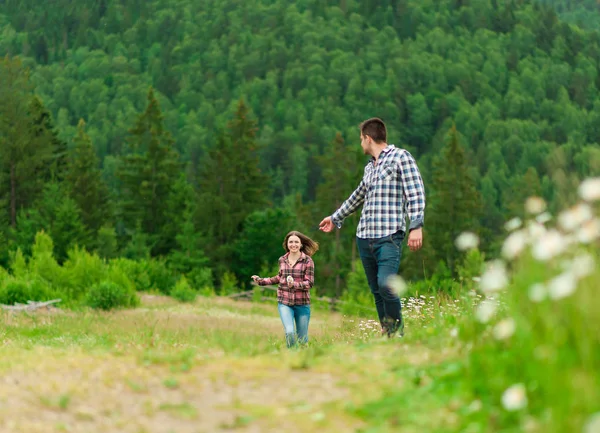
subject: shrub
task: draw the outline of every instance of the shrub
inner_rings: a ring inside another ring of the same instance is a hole
[[[149,275],[146,272],[144,262],[141,262],[126,258],[118,258],[110,261],[110,268],[122,271],[134,285],[136,291],[148,291],[151,287],[151,283]]]
[[[56,298],[61,296],[51,289],[50,285],[44,280],[40,278],[27,279],[15,278],[9,276],[0,282],[0,303],[10,305],[17,303],[27,303],[27,301],[45,301]]]
[[[197,293],[189,284],[186,278],[183,276],[177,283],[171,292],[171,296],[180,301],[181,302],[192,302],[196,300]]]
[[[87,294],[86,301],[86,305],[94,309],[109,310],[116,308],[132,306],[132,294],[128,287],[123,286],[111,281],[105,280],[93,286],[92,286]]]
[[[169,295],[176,282],[176,278],[172,272],[167,266],[165,260],[152,259],[142,261],[145,271],[148,276],[150,284],[150,290],[158,290],[161,294]]]

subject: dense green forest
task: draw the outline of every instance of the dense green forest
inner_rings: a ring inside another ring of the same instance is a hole
[[[455,237],[466,229],[482,235],[481,252],[489,258],[496,254],[504,222],[514,216],[524,217],[523,202],[530,194],[544,197],[553,212],[574,202],[579,179],[600,173],[600,34],[562,22],[550,5],[529,1],[474,0],[286,1],[97,0],[67,1],[0,0],[0,167],[0,264],[6,265],[18,249],[28,257],[37,231],[44,230],[53,238],[55,255],[62,263],[76,245],[106,258],[155,259],[174,271],[203,281],[211,274],[219,285],[248,280],[249,274],[273,272],[284,234],[298,228],[323,245],[316,257],[318,292],[340,296],[356,259],[354,232],[357,215],[333,236],[319,233],[316,227],[358,185],[366,159],[359,150],[357,125],[364,119],[378,115],[388,123],[389,142],[407,148],[418,159],[428,194],[424,250],[405,254],[402,274],[416,280],[458,275],[465,258],[453,246]],[[566,14],[576,10],[563,1],[547,1]]]

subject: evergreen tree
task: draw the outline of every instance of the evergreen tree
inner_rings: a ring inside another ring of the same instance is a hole
[[[128,154],[124,155],[117,174],[121,182],[121,193],[120,212],[126,228],[133,228],[139,220],[141,230],[148,235],[150,243],[154,246],[151,252],[157,255],[168,253],[169,240],[163,236],[163,230],[170,218],[165,205],[168,201],[181,169],[178,154],[174,147],[174,141],[168,131],[164,127],[163,117],[157,100],[151,87],[147,95],[148,104],[145,112],[140,115],[134,128],[129,131],[130,135],[128,142]]]
[[[352,149],[346,147],[342,134],[338,132],[322,155],[316,158],[323,181],[317,188],[316,203],[315,209],[319,213],[314,215],[313,220],[317,222],[322,215],[329,215],[338,208],[360,182],[363,174],[362,155],[358,151],[359,147]],[[343,230],[335,230],[335,236],[333,244],[328,242],[321,253],[325,262],[320,266],[321,278],[323,278],[323,286],[335,288],[333,295],[341,295],[343,279],[348,273],[351,265],[356,259],[355,234],[360,214],[360,210],[345,221]]]
[[[32,101],[32,85],[29,80],[29,74],[22,66],[20,60],[6,57],[0,63],[0,167],[3,183],[0,187],[0,202],[8,202],[10,223],[12,227],[16,228],[17,213],[20,208],[27,207],[31,205],[39,195],[47,178],[46,174],[49,166],[55,155],[55,146],[53,132],[37,123],[40,119],[37,115],[39,106],[37,98]]]
[[[431,207],[426,221],[427,231],[436,259],[445,262],[449,270],[456,271],[455,266],[460,254],[455,245],[455,239],[464,231],[479,232],[479,219],[481,212],[481,196],[476,187],[477,183],[466,154],[459,142],[459,135],[454,124],[450,130],[447,142],[441,153],[434,161],[434,167],[431,188]]]
[[[69,155],[65,181],[69,193],[81,211],[81,217],[85,225],[94,237],[102,226],[108,222],[111,216],[108,188],[103,179],[99,165],[99,161],[90,138],[85,129],[85,123],[82,118],[79,122],[77,134],[74,140],[74,146]]]
[[[200,190],[198,199],[197,220],[207,242],[205,251],[211,259],[213,267],[221,274],[226,270],[231,269],[232,260],[234,253],[234,242],[243,228],[243,222],[250,213],[263,207],[268,201],[267,193],[268,179],[260,170],[256,142],[256,122],[250,118],[249,111],[245,103],[240,99],[234,118],[228,123],[226,134],[220,136],[215,146],[209,152],[198,181]]]

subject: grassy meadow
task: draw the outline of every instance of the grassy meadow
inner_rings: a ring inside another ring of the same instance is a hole
[[[129,308],[104,311],[84,306],[23,312],[0,312],[0,431],[5,432],[265,432],[516,432],[571,432],[596,433],[600,431],[600,308],[597,295],[600,278],[598,247],[600,224],[593,203],[582,202],[554,218],[544,211],[544,202],[529,200],[530,220],[507,222],[507,238],[502,249],[502,259],[486,262],[480,276],[460,282],[461,289],[452,294],[418,294],[410,284],[404,293],[405,338],[382,339],[371,308],[367,306],[352,315],[330,312],[326,306],[314,303],[308,346],[287,350],[274,302],[239,301],[217,296],[199,296],[187,303],[156,293],[141,292]],[[459,249],[476,251],[478,239],[466,232],[456,243]],[[14,277],[4,274],[4,283]]]

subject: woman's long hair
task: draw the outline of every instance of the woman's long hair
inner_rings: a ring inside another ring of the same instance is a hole
[[[300,250],[301,251],[310,256],[317,252],[319,248],[319,244],[307,236],[297,231],[290,231],[286,236],[283,242],[283,246],[286,252],[290,252],[289,251],[287,243],[290,236],[296,236],[300,239],[302,246]]]

